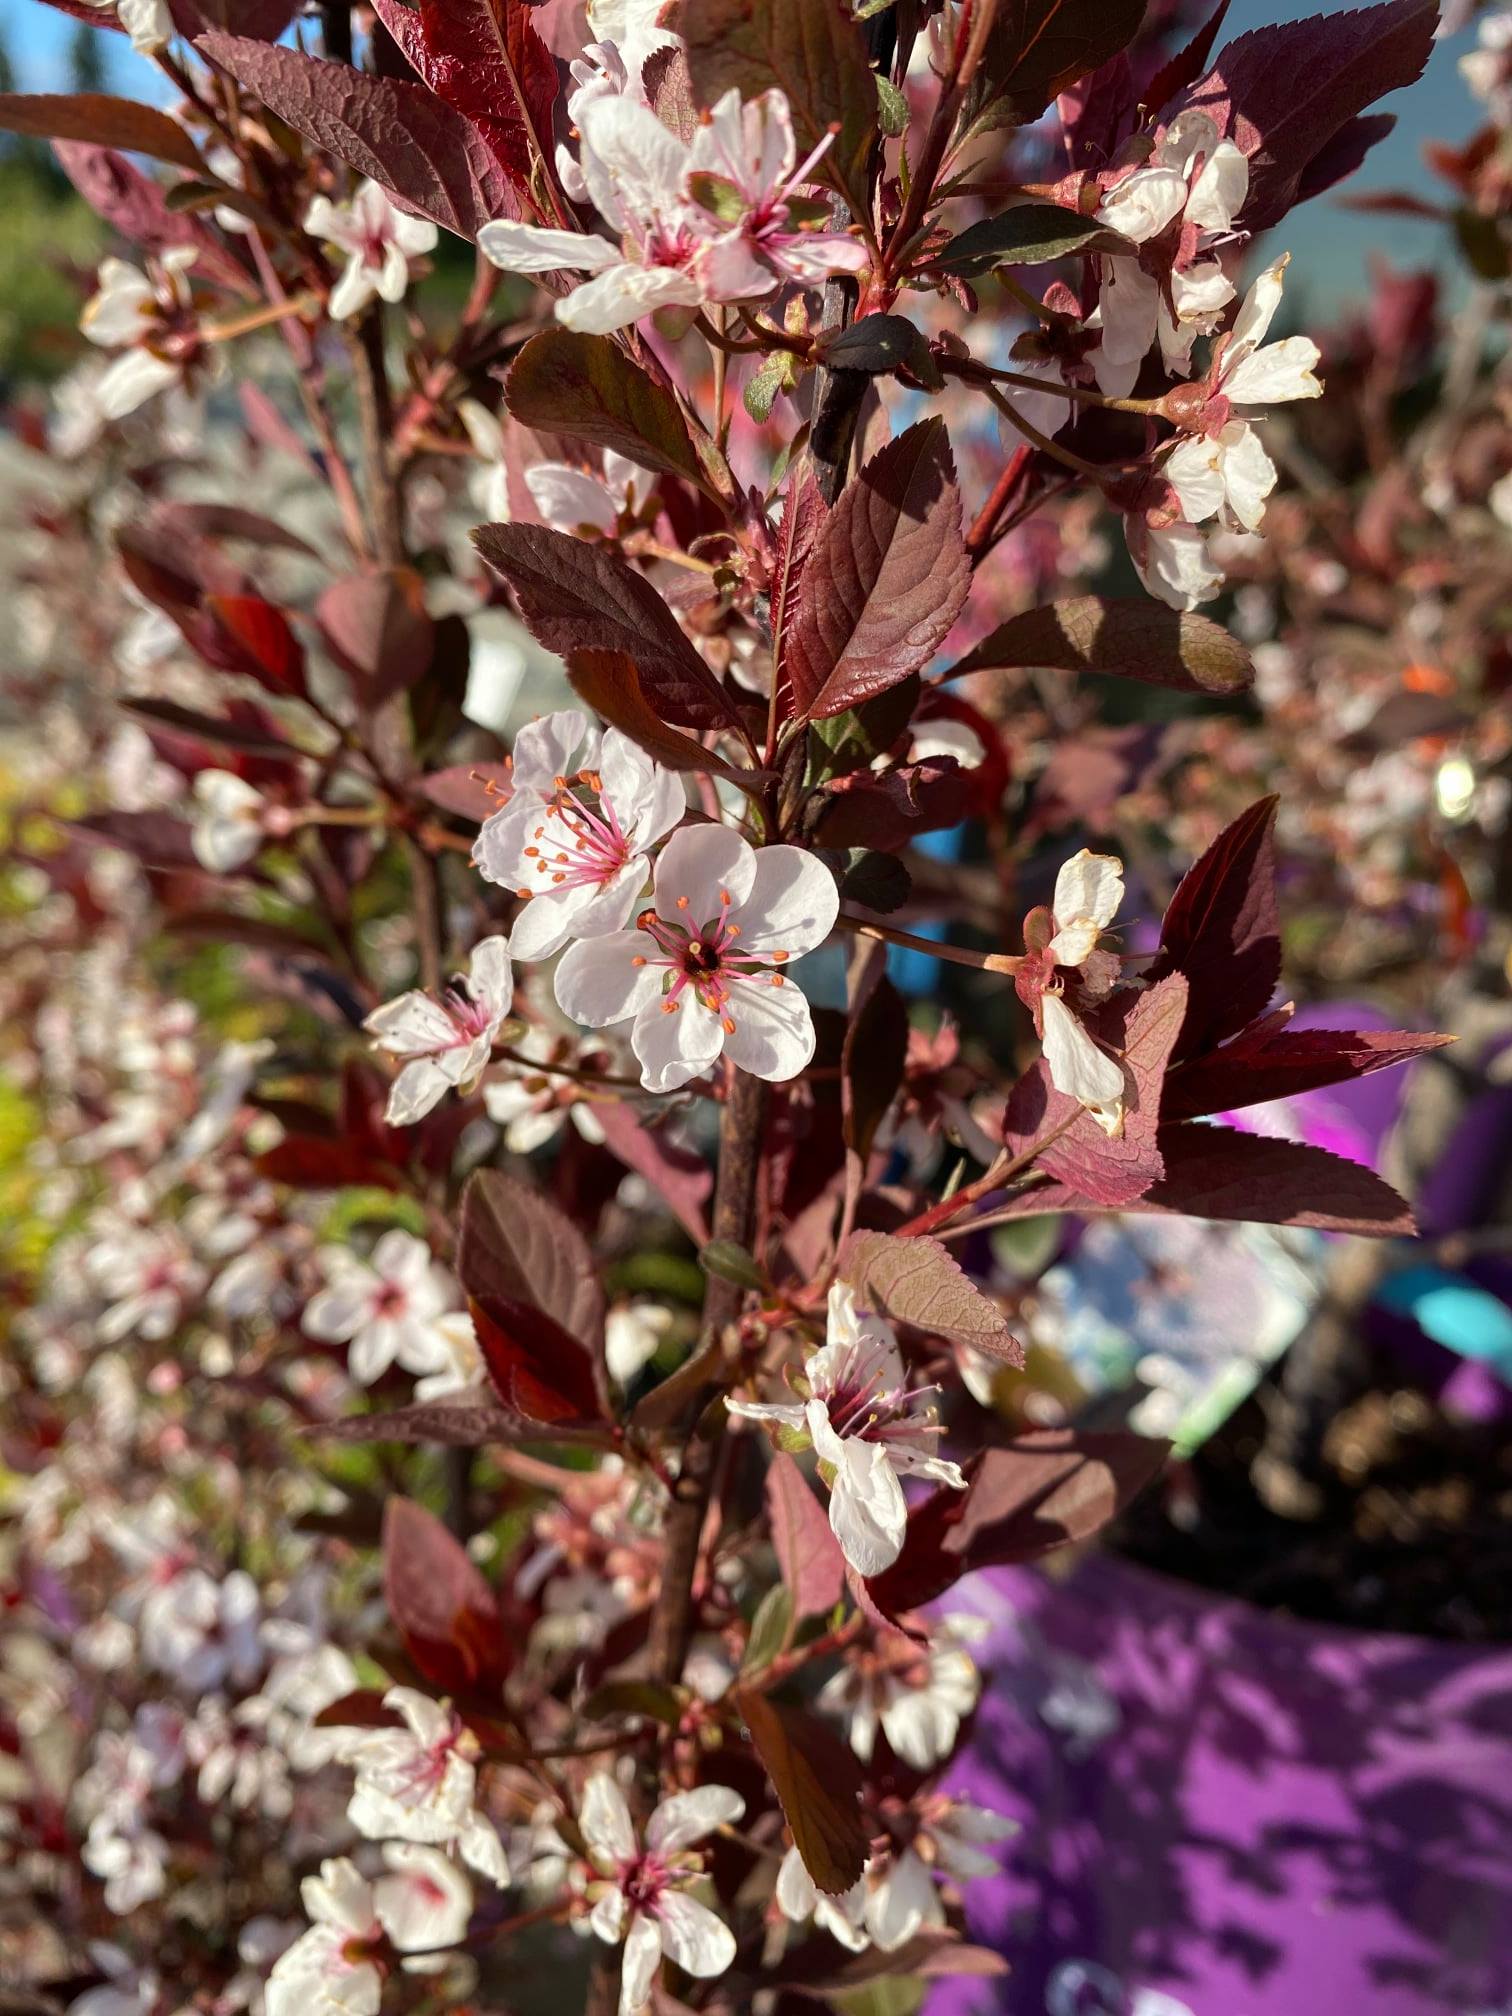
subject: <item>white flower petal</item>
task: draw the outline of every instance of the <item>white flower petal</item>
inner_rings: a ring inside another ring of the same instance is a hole
[[[622,1962],[619,2016],[635,2016],[648,2005],[652,1987],[662,1955],[662,1938],[658,1923],[646,1913],[638,1911],[631,1917]]]
[[[615,1780],[606,1772],[597,1772],[590,1778],[585,1788],[579,1815],[580,1826],[590,1854],[608,1866],[630,1859],[636,1852],[635,1833],[625,1798]]]
[[[740,904],[741,950],[761,956],[781,948],[794,956],[815,949],[829,936],[838,914],[839,896],[834,877],[815,856],[796,847],[778,845],[758,850],[749,893]]]
[[[646,1841],[651,1848],[669,1854],[697,1842],[720,1826],[737,1822],[745,1811],[745,1801],[729,1787],[711,1784],[667,1797],[654,1811],[646,1827]]]
[[[674,1962],[695,1978],[713,1978],[726,1971],[735,1957],[736,1943],[730,1928],[712,1910],[684,1892],[668,1889],[657,1903],[661,1946]]]
[[[565,328],[581,333],[607,335],[669,305],[698,306],[702,292],[693,274],[676,267],[648,267],[626,262],[606,270],[557,302],[556,318]]]
[[[709,1068],[720,1056],[725,1036],[719,1015],[704,1005],[690,987],[685,987],[675,1001],[653,998],[638,1011],[631,1030],[632,1049],[642,1069],[642,1084],[648,1091],[668,1092],[679,1088]],[[582,941],[589,946],[609,941]]]
[[[1122,1067],[1098,1047],[1079,1020],[1058,995],[1046,994],[1041,1001],[1044,1053],[1053,1083],[1060,1091],[1090,1107],[1106,1107],[1121,1100],[1126,1087]]]
[[[704,925],[719,917],[725,907],[721,898],[728,893],[733,909],[741,909],[753,888],[757,873],[757,854],[742,837],[729,828],[710,824],[681,828],[670,837],[658,860],[655,876],[655,906],[659,915],[670,923]]]
[[[478,247],[493,264],[506,272],[535,273],[561,270],[595,272],[619,265],[622,256],[617,246],[601,236],[531,226],[512,220],[498,220],[484,225],[478,233]]]
[[[772,977],[782,984],[772,985],[760,974],[741,979],[732,987],[727,1006],[727,1020],[735,1026],[724,1030],[723,1048],[737,1066],[768,1082],[785,1082],[798,1076],[813,1058],[816,1040],[810,1008],[802,989],[779,974]]]
[[[1315,342],[1306,336],[1291,336],[1256,350],[1222,376],[1221,390],[1233,403],[1247,405],[1272,404],[1321,396],[1323,387],[1314,374],[1322,356]]]
[[[566,951],[555,972],[556,999],[566,1015],[591,1027],[606,1027],[661,1003],[662,973],[661,968],[633,963],[656,950],[645,933],[629,930],[575,943]]]
[[[884,1951],[896,1950],[914,1936],[926,1923],[936,1922],[943,1914],[927,1867],[911,1848],[904,1851],[870,1891],[866,1908],[866,1926],[875,1944]]]
[[[1113,922],[1123,901],[1123,863],[1119,857],[1094,853],[1084,848],[1061,865],[1056,878],[1052,908],[1058,927],[1079,920],[1089,921],[1101,931]]]
[[[525,472],[526,486],[537,509],[548,525],[563,531],[575,533],[583,526],[590,526],[606,534],[614,532],[618,517],[616,506],[603,484],[584,472],[562,463],[539,463]]]

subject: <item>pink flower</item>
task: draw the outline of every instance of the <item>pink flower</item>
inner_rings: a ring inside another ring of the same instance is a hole
[[[620,2016],[632,2016],[647,2006],[663,1953],[694,1978],[713,1978],[726,1971],[735,1957],[736,1943],[726,1923],[688,1892],[704,1868],[702,1855],[686,1852],[716,1828],[737,1821],[744,1813],[744,1799],[728,1787],[708,1785],[664,1799],[647,1822],[643,1844],[638,1842],[625,1799],[614,1779],[602,1771],[589,1780],[578,1819],[590,1858],[603,1879],[589,1922],[595,1934],[608,1943],[625,1942],[619,2006]]]
[[[337,205],[324,195],[313,199],[303,225],[308,234],[326,240],[348,255],[343,272],[329,296],[328,311],[334,319],[347,319],[362,312],[375,298],[392,303],[401,300],[409,284],[413,260],[435,249],[438,235],[436,224],[398,210],[379,183],[365,179],[348,202]]]
[[[906,1474],[965,1490],[967,1479],[956,1464],[933,1454],[932,1439],[940,1430],[926,1396],[932,1389],[910,1389],[892,1327],[872,1311],[857,1309],[853,1288],[837,1281],[829,1292],[827,1341],[802,1368],[808,1397],[791,1402],[765,1403],[725,1400],[729,1412],[740,1417],[776,1424],[810,1440],[830,1484],[829,1521],[847,1561],[863,1576],[879,1575],[900,1556],[907,1522],[907,1506],[899,1479]]]
[[[378,1049],[408,1060],[390,1088],[385,1117],[389,1125],[408,1126],[423,1117],[452,1089],[471,1090],[489,1062],[495,1037],[511,1008],[513,985],[509,943],[500,935],[482,940],[473,950],[467,976],[458,976],[438,1002],[422,990],[412,990],[377,1009],[364,1022]]]
[[[624,930],[650,875],[648,851],[684,815],[686,795],[677,773],[663,769],[620,731],[591,729],[583,712],[567,708],[526,725],[515,738],[512,764],[513,790],[508,803],[484,823],[473,851],[473,861],[485,878],[530,899],[511,932],[511,949],[518,958],[546,959],[573,938],[597,938]]]
[[[814,949],[829,935],[838,913],[838,894],[832,876],[812,855],[783,844],[756,851],[730,829],[708,825],[680,829],[667,844],[656,865],[653,905],[642,913],[635,928],[581,941],[566,953],[555,974],[557,1000],[566,1013],[595,1028],[632,1020],[631,1041],[648,1091],[669,1092],[708,1070],[722,1053],[751,1074],[776,1082],[791,1079],[806,1067],[816,1042],[807,1001],[780,969],[792,958]]]

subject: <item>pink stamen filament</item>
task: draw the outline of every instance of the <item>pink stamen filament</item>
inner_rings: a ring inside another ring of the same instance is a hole
[[[730,918],[727,909],[693,933],[680,923],[671,923],[649,908],[637,920],[638,926],[666,956],[661,959],[639,958],[637,964],[666,968],[673,977],[663,996],[663,1012],[675,1012],[683,989],[690,985],[705,1007],[723,1017],[727,1033],[735,1026],[727,1011],[731,982],[742,980],[782,986],[783,976],[769,970],[772,965],[787,960],[788,952],[781,950],[750,953],[733,949],[742,928]],[[679,899],[679,906],[684,908],[687,899]]]
[[[588,883],[601,885],[612,879],[631,857],[632,849],[612,806],[600,795],[596,809],[590,808],[574,793],[567,779],[558,779],[555,794],[549,803],[543,824],[535,830],[534,840],[545,844],[525,848],[526,857],[534,861],[537,874],[549,877],[554,888],[578,887]],[[552,854],[552,840],[563,836],[547,833],[554,820],[564,829],[571,852],[560,847]],[[580,773],[573,783],[588,782],[588,773]]]

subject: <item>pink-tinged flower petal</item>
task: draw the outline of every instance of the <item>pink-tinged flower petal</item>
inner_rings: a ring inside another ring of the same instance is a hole
[[[1226,424],[1220,437],[1222,453],[1221,468],[1229,514],[1246,530],[1257,530],[1263,519],[1267,500],[1278,479],[1277,471],[1256,430],[1244,420],[1235,419]]]
[[[691,1791],[672,1795],[660,1803],[653,1813],[646,1827],[647,1846],[668,1856],[701,1840],[721,1826],[739,1821],[745,1810],[744,1798],[732,1789],[721,1785],[706,1785]]]
[[[1219,438],[1193,435],[1182,440],[1167,459],[1162,473],[1175,490],[1183,516],[1195,524],[1218,514],[1226,500],[1226,486],[1223,471],[1223,450]]]
[[[943,1912],[927,1867],[912,1848],[904,1850],[869,1895],[866,1910],[866,1925],[875,1944],[884,1951],[892,1951],[905,1944],[925,1925],[943,1922]]]
[[[432,1058],[422,1057],[413,1059],[405,1065],[391,1085],[385,1111],[386,1124],[398,1127],[414,1125],[434,1108],[453,1088],[453,1078]]]
[[[1190,610],[1213,598],[1224,586],[1224,576],[1211,560],[1206,540],[1199,528],[1181,521],[1161,530],[1147,527],[1141,519],[1126,519],[1125,526],[1130,553],[1145,588],[1159,599],[1177,610]]]
[[[469,965],[469,993],[496,1021],[503,1021],[512,1005],[513,981],[509,941],[504,935],[494,935],[480,941],[473,949]]]
[[[647,2006],[662,1954],[662,1938],[658,1922],[643,1912],[637,1911],[631,1920],[626,1938],[622,1963],[619,2016],[635,2016]]]
[[[887,1446],[837,1434],[821,1401],[811,1399],[807,1408],[807,1421],[816,1452],[822,1460],[834,1466],[829,1509],[830,1523],[847,1561],[864,1577],[879,1574],[897,1560],[902,1548],[908,1510]]]
[[[727,827],[704,825],[679,829],[668,841],[659,858],[655,876],[655,906],[659,915],[670,923],[687,925],[690,929],[717,919],[725,908],[722,898],[727,893],[735,910],[743,906],[754,885],[757,869],[756,852],[737,834]]]
[[[1097,221],[1114,229],[1138,244],[1157,236],[1183,212],[1189,197],[1186,176],[1177,168],[1156,166],[1136,170],[1106,194],[1096,214]]]
[[[627,1901],[622,1891],[616,1887],[607,1891],[598,1898],[590,1914],[589,1925],[594,1934],[606,1943],[616,1944],[624,1937]]]
[[[634,963],[654,950],[645,934],[629,929],[600,938],[580,940],[567,949],[555,972],[556,999],[566,1015],[591,1027],[605,1027],[637,1014],[661,1002],[662,969]]]
[[[531,226],[511,220],[498,220],[482,226],[478,236],[478,247],[495,266],[510,272],[533,273],[563,270],[597,273],[619,264],[622,256],[618,246],[601,236]]]
[[[395,1947],[403,1953],[454,1946],[465,1934],[473,1905],[472,1886],[465,1873],[439,1849],[416,1843],[390,1842],[383,1847],[383,1858],[389,1872],[374,1884],[373,1897],[377,1920]]]
[[[574,533],[584,526],[590,526],[606,534],[612,533],[617,525],[618,511],[605,486],[589,474],[562,463],[540,463],[524,472],[526,486],[537,509],[546,523],[558,529]]]
[[[1122,1066],[1100,1049],[1060,996],[1046,993],[1041,1002],[1044,1053],[1053,1084],[1062,1092],[1092,1109],[1115,1107],[1122,1100],[1126,1086]]]
[[[318,1875],[305,1878],[301,1886],[301,1900],[308,1916],[315,1922],[334,1926],[354,1938],[369,1934],[377,1927],[372,1889],[349,1859],[342,1857],[323,1861]]]
[[[107,419],[123,419],[151,397],[177,383],[181,376],[180,366],[138,346],[125,351],[110,364],[94,388],[94,398],[98,411]]]
[[[1250,164],[1239,148],[1230,140],[1224,140],[1213,148],[1193,187],[1185,209],[1186,220],[1200,229],[1224,233],[1231,230],[1248,193]]]
[[[688,147],[645,105],[623,95],[599,98],[584,108],[581,123],[582,138],[581,165],[596,210],[617,230],[643,230],[655,225],[674,230],[682,207],[689,164]]]
[[[659,998],[649,1001],[636,1015],[631,1034],[632,1048],[641,1067],[643,1086],[649,1091],[664,1093],[678,1089],[710,1068],[721,1054],[725,1035],[719,1015],[705,1006],[690,988],[685,988],[672,1005]]]
[[[1262,344],[1281,302],[1284,285],[1284,276],[1291,256],[1287,253],[1259,274],[1246,292],[1230,334],[1230,354],[1251,352]]]
[[[1292,336],[1264,346],[1242,360],[1222,378],[1222,391],[1234,404],[1261,405],[1320,397],[1323,387],[1314,374],[1322,356],[1315,342],[1306,336]]]
[[[838,915],[839,893],[832,873],[811,854],[794,847],[779,845],[758,850],[748,896],[740,903],[741,949],[759,955],[783,949],[795,957],[816,948],[829,936]]]
[[[729,998],[727,1014],[734,1027],[725,1029],[724,1050],[739,1067],[768,1082],[784,1082],[799,1076],[813,1057],[816,1041],[810,1007],[800,987],[790,982],[773,986],[760,974],[734,984]]]
[[[511,757],[515,792],[522,793],[527,787],[550,793],[556,778],[580,766],[575,760],[590,737],[590,723],[585,713],[575,708],[556,710],[524,725],[515,736]]]
[[[362,1026],[375,1040],[375,1047],[391,1055],[400,1056],[424,1055],[452,1047],[457,1039],[457,1030],[451,1019],[435,1001],[421,990],[412,990],[382,1005],[366,1018]]]
[[[607,334],[633,323],[663,307],[678,305],[696,307],[701,302],[701,289],[692,273],[676,267],[648,267],[625,262],[603,271],[557,302],[556,318],[564,327],[580,333]]]
[[[590,1854],[608,1867],[632,1858],[637,1850],[634,1829],[624,1795],[615,1781],[607,1772],[597,1772],[589,1780],[585,1788],[579,1815],[580,1826]]]
[[[736,1943],[730,1928],[712,1910],[684,1892],[668,1889],[657,1902],[661,1947],[682,1970],[697,1978],[713,1978],[726,1971],[735,1959]]]

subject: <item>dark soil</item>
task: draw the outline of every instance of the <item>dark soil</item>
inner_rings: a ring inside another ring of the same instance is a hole
[[[1415,1389],[1371,1391],[1335,1416],[1325,1442],[1320,1515],[1309,1520],[1280,1517],[1262,1502],[1249,1475],[1265,1436],[1272,1389],[1262,1387],[1191,1460],[1178,1466],[1132,1507],[1111,1537],[1118,1550],[1143,1565],[1254,1604],[1314,1621],[1464,1642],[1512,1641],[1512,1443],[1504,1428],[1450,1422]]]

